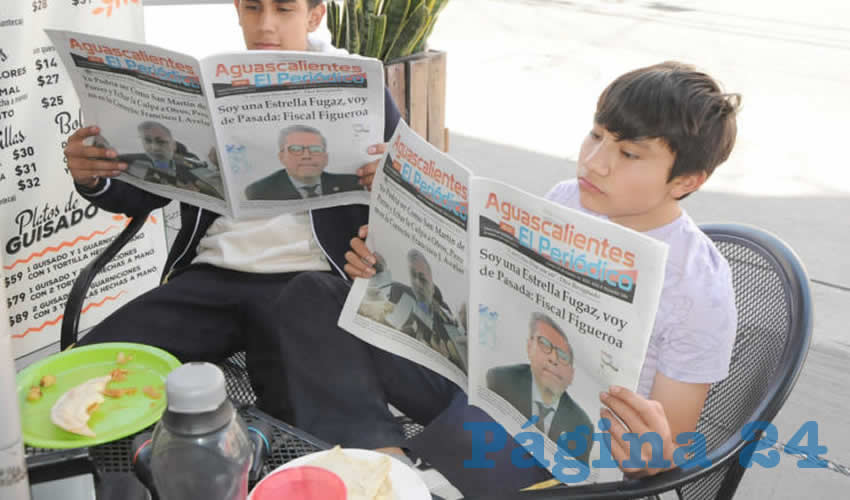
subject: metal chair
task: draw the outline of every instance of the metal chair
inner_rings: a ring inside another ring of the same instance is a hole
[[[728,378],[712,385],[699,420],[697,430],[705,435],[710,467],[687,470],[676,468],[650,478],[577,486],[561,486],[543,490],[488,496],[488,500],[500,498],[548,500],[563,499],[620,499],[645,497],[675,490],[680,499],[732,499],[746,469],[740,464],[749,462],[753,450],[743,450],[747,442],[742,439],[741,431],[747,423],[756,421],[771,422],[794,387],[807,355],[812,333],[813,313],[808,276],[799,258],[790,247],[774,235],[758,228],[734,224],[708,224],[700,226],[728,261],[731,268],[738,312],[738,327]]]
[[[132,218],[127,225],[101,253],[81,270],[75,280],[66,302],[61,325],[60,344],[60,350],[64,350],[77,342],[80,317],[84,302],[91,284],[96,276],[104,266],[118,254],[121,250],[138,232],[143,226],[150,214],[146,213]]]

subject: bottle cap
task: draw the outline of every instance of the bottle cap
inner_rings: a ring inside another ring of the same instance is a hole
[[[172,371],[168,376],[166,382],[166,389],[169,412],[192,414],[202,413],[215,411],[227,398],[224,374],[221,369],[211,363],[203,362],[194,362],[184,364]]]

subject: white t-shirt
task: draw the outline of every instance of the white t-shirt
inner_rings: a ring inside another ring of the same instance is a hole
[[[712,383],[727,377],[737,326],[737,315],[730,269],[725,259],[710,240],[683,210],[681,215],[670,223],[643,233],[669,245],[668,258],[660,301],[641,374],[637,393],[649,396],[657,370],[673,380],[690,383]],[[606,217],[581,207],[577,181],[573,179],[559,183],[546,194],[547,199],[598,217]]]
[[[309,212],[296,212],[265,218],[238,221],[225,216],[220,216],[214,221],[198,244],[197,255],[192,263],[205,263],[223,268],[252,273],[278,273],[308,271],[330,271],[330,266],[316,240],[313,236]]]
[[[256,273],[277,273],[307,271],[329,271],[331,267],[314,236],[308,212],[297,212],[270,217],[239,221],[223,216],[217,218],[200,241],[193,263],[204,263],[233,270]],[[308,51],[344,55],[346,51],[335,47],[311,34],[308,40]],[[321,194],[321,187],[316,194]]]

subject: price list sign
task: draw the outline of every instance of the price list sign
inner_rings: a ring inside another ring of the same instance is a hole
[[[2,240],[2,277],[15,356],[19,357],[58,340],[64,305],[78,271],[89,262],[123,229],[128,220],[123,216],[104,212],[76,194],[63,152],[69,136],[84,123],[78,100],[60,60],[43,31],[45,27],[76,30],[139,41],[143,40],[143,10],[140,0],[3,0],[0,4],[0,236]],[[95,324],[124,303],[158,283],[165,252],[161,213],[156,213],[133,242],[95,279],[84,307],[81,329]]]

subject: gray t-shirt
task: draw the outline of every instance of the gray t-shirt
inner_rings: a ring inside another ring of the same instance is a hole
[[[673,380],[690,383],[711,383],[721,380],[727,376],[737,325],[737,314],[729,265],[712,242],[683,210],[681,215],[670,223],[643,233],[670,245],[662,292],[645,360],[642,369],[637,393],[649,396],[657,370]],[[598,217],[606,217],[581,207],[577,181],[573,179],[559,183],[546,194],[547,199]]]

